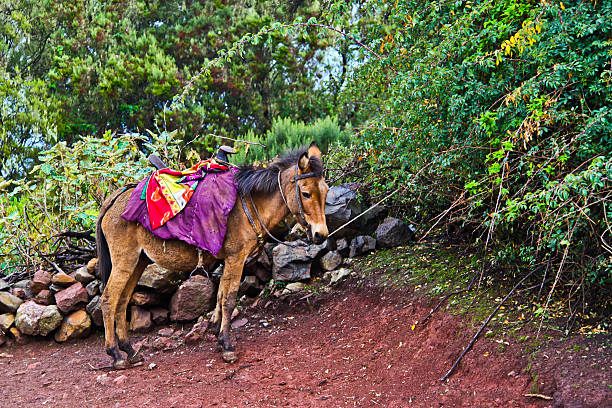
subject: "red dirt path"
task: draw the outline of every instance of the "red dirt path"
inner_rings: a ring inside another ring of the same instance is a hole
[[[78,343],[60,345],[50,339],[34,341],[26,345],[0,349],[13,356],[0,359],[0,407],[52,406],[57,407],[234,407],[243,406],[266,407],[286,406],[293,407],[547,407],[553,403],[522,396],[533,387],[520,346],[512,343],[501,352],[497,343],[483,338],[466,357],[457,372],[445,384],[439,381],[475,331],[472,327],[465,327],[462,318],[439,312],[423,327],[412,329],[413,323],[428,312],[430,304],[412,298],[408,291],[386,290],[367,284],[358,290],[354,281],[344,284],[332,294],[314,296],[298,301],[299,297],[283,300],[261,301],[260,305],[243,313],[250,323],[235,331],[240,361],[231,365],[223,363],[211,337],[197,346],[182,346],[173,351],[148,355],[144,365],[123,371],[91,370],[89,365],[100,366],[109,364],[109,357],[104,353],[102,337],[99,333]],[[263,327],[262,319],[267,319],[269,326]],[[148,369],[149,363],[156,363],[156,368]]]

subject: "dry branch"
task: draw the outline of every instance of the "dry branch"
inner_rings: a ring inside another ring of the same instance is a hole
[[[540,268],[534,268],[530,273],[525,276],[517,283],[497,306],[489,316],[465,349],[464,350],[447,373],[441,379],[441,381],[445,381],[454,371],[465,355],[473,346],[477,340],[480,336],[482,332],[487,326],[491,320],[506,301],[525,280],[530,277],[533,273]]]

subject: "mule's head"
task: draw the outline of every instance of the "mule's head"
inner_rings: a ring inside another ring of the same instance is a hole
[[[307,229],[310,237],[316,244],[320,244],[324,242],[328,235],[328,230],[325,215],[325,204],[326,198],[329,188],[324,179],[323,174],[323,168],[321,158],[321,152],[313,141],[307,151],[300,156],[297,165],[297,191],[296,193],[287,195],[289,208],[293,214],[295,214],[300,224]],[[303,219],[300,214],[298,199],[301,200]],[[305,175],[309,177],[300,178],[299,175]]]

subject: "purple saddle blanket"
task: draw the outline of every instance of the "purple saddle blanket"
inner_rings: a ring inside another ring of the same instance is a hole
[[[135,188],[122,215],[125,220],[139,223],[152,234],[162,239],[176,239],[180,240],[209,252],[214,256],[218,254],[222,247],[227,229],[227,219],[236,201],[237,185],[234,175],[237,170],[233,168],[228,171],[220,173],[208,173],[198,184],[192,196],[184,208],[178,214],[161,226],[153,230],[149,219],[146,199],[142,199],[142,193],[147,183],[148,177],[141,181]]]

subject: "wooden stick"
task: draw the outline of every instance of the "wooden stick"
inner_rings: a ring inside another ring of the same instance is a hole
[[[525,397],[529,397],[538,398],[546,400],[550,400],[554,399],[550,396],[545,395],[536,393],[527,393],[529,394],[524,394]]]
[[[468,345],[457,359],[451,368],[441,379],[441,381],[445,381],[454,371],[462,359],[465,355],[473,346],[483,331],[501,307],[505,302],[523,282],[533,274],[538,268],[534,269],[517,283],[505,297],[497,306],[489,316],[485,322],[481,327],[476,334],[472,339]]]

